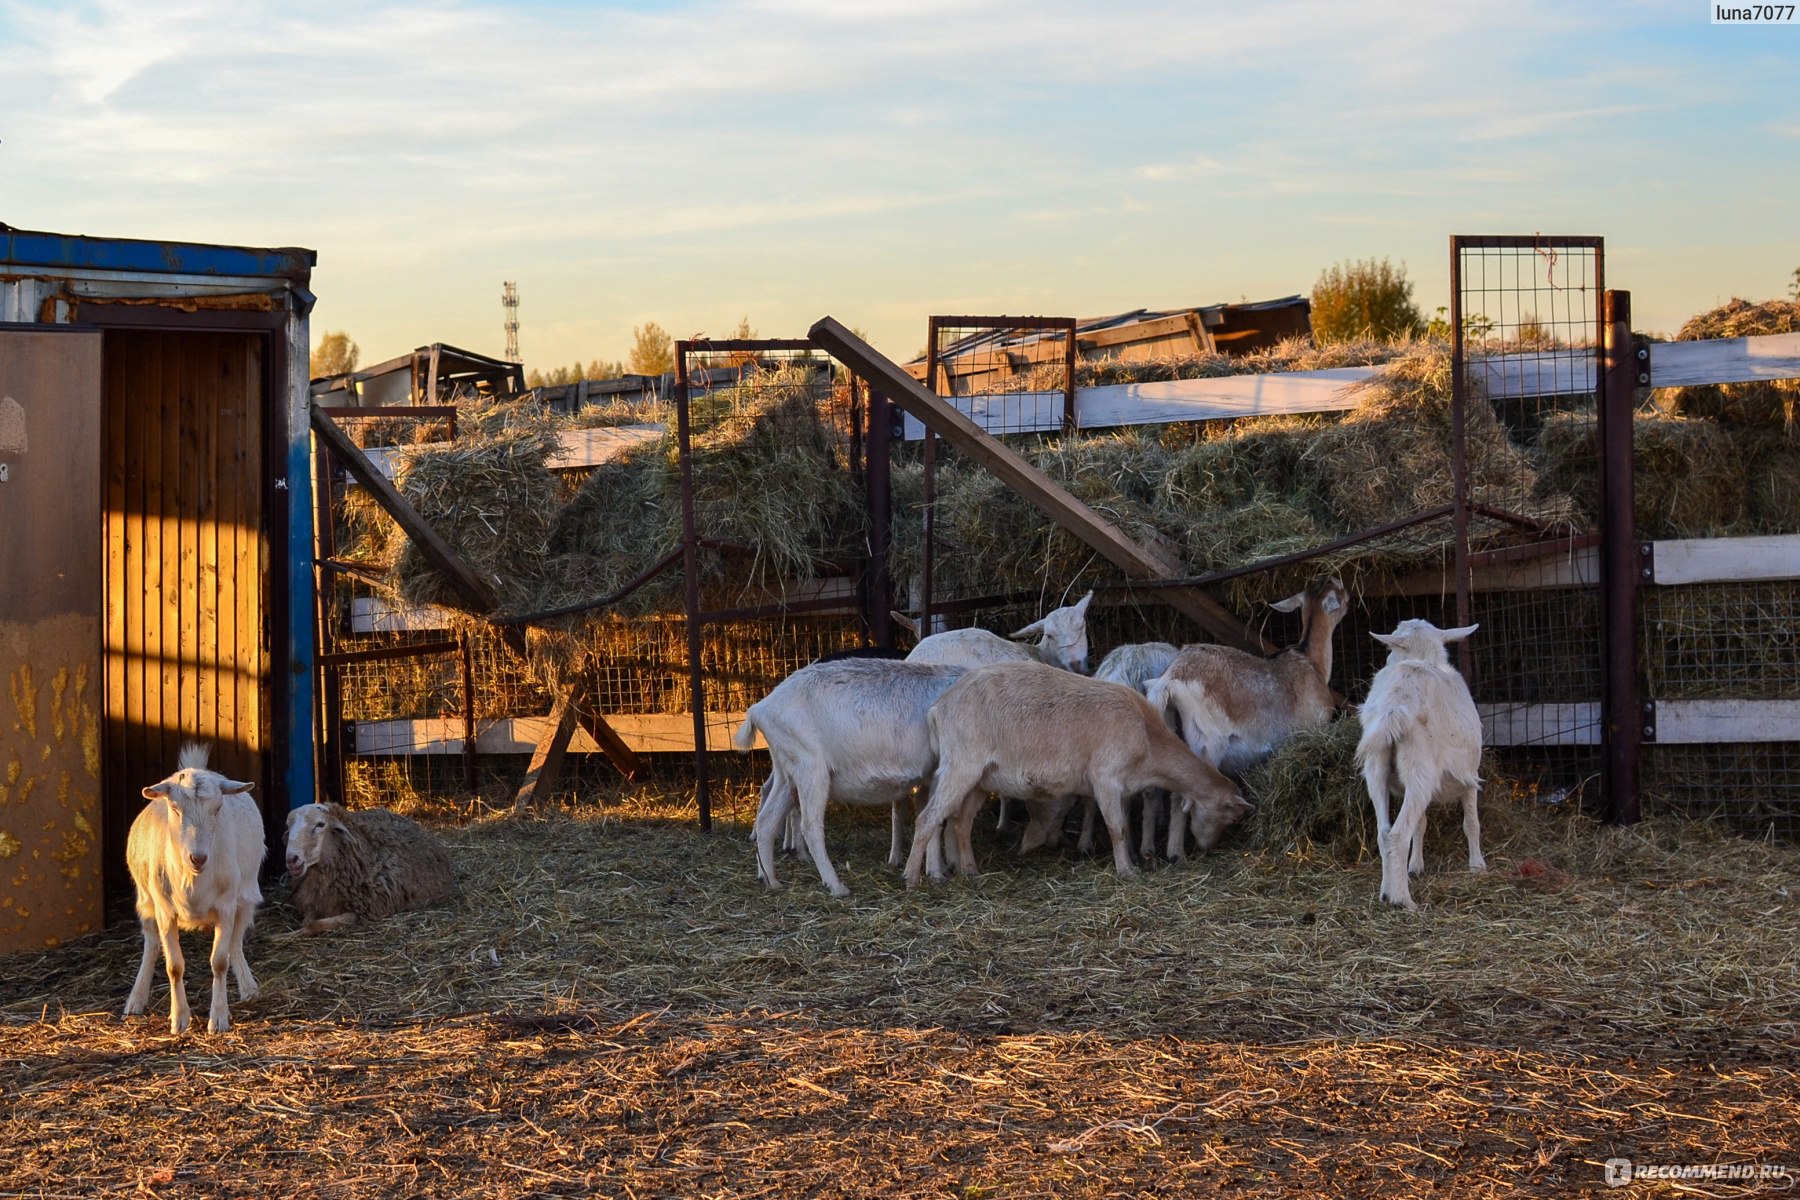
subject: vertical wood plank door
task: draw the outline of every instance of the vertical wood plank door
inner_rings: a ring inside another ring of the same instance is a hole
[[[257,785],[259,799],[268,794],[264,757],[268,737],[267,670],[270,648],[263,618],[269,565],[264,502],[265,339],[260,334],[114,329],[105,333],[103,473],[107,598],[104,633],[106,814],[109,882],[124,887],[123,848],[129,826],[143,802],[139,791],[174,770],[182,742],[208,742],[212,768]]]
[[[100,502],[101,336],[97,332],[0,329],[0,760],[0,953],[44,949],[99,928],[104,913],[100,740],[102,563]]]

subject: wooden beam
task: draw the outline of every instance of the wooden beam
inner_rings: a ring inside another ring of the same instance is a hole
[[[878,390],[996,476],[1042,512],[1131,577],[1143,579],[1169,579],[1185,573],[1181,564],[1156,555],[1131,539],[944,400],[929,391],[844,326],[827,315],[812,326],[810,336],[869,381]],[[1264,653],[1276,648],[1201,591],[1192,589],[1157,589],[1155,596],[1183,613],[1223,643]]]
[[[358,757],[460,754],[465,750],[460,719],[405,718],[356,722],[354,739]],[[659,753],[693,754],[694,745],[692,714],[627,714],[613,714],[607,723],[634,754]],[[477,720],[476,751],[481,754],[531,754],[553,729],[551,716],[487,718]],[[578,720],[566,750],[571,754],[596,754],[604,751]],[[708,729],[740,725],[744,712],[709,712]],[[709,747],[716,750],[730,749],[728,732],[716,742],[709,733]],[[759,736],[756,748],[767,748]]]
[[[1650,387],[1663,387],[1763,381],[1800,378],[1800,333],[1686,342],[1650,344]]]
[[[1800,728],[1800,700],[1758,700],[1701,699],[1658,701],[1655,712],[1656,744],[1699,744],[1789,742],[1794,740],[1796,728]]]
[[[1706,539],[1673,539],[1655,542],[1653,548],[1653,583],[1667,585],[1800,579],[1800,534]]]
[[[598,709],[575,705],[576,721],[627,780],[636,780],[642,771],[641,761],[631,747]]]
[[[1596,746],[1600,744],[1601,722],[1599,701],[1572,703],[1520,704],[1477,703],[1483,726],[1483,744],[1490,746],[1560,746],[1573,745]]]
[[[548,796],[560,775],[564,759],[576,727],[576,712],[569,693],[558,693],[551,715],[536,745],[523,782],[515,797],[513,815],[521,815]]]
[[[492,590],[425,520],[363,453],[337,423],[316,408],[312,412],[312,429],[356,480],[370,491],[381,506],[425,557],[449,582],[451,587],[478,613],[492,612],[499,605]]]

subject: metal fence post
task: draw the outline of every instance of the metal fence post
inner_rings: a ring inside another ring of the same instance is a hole
[[[1608,821],[1631,824],[1640,819],[1639,771],[1643,732],[1637,669],[1637,597],[1638,573],[1635,507],[1633,418],[1635,408],[1636,366],[1633,356],[1629,292],[1608,290],[1604,294],[1604,362],[1598,407],[1600,444],[1603,624],[1602,783]]]
[[[675,386],[683,555],[691,701],[695,744],[695,780],[699,827],[703,832],[711,830],[708,748],[702,656],[703,650],[703,623],[700,603],[698,554],[691,444],[690,395],[687,358],[693,343],[681,340],[675,347]]]

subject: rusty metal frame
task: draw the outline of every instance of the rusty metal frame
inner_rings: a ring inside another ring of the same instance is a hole
[[[675,342],[674,401],[676,407],[677,459],[680,490],[681,544],[678,553],[683,565],[689,680],[693,722],[695,791],[700,831],[712,829],[711,782],[703,653],[706,624],[765,619],[845,607],[843,597],[719,610],[703,610],[701,603],[698,554],[701,548],[735,549],[731,544],[702,536],[695,519],[691,408],[695,383],[689,367],[689,355],[728,352],[818,353],[829,357],[829,351],[815,340],[807,339],[746,339],[682,340]],[[878,394],[871,389],[871,402],[862,411],[872,424],[862,447],[869,460],[862,472],[872,520],[878,503],[883,514],[889,510],[887,453],[892,429],[884,426],[879,437],[874,428],[878,418],[892,422],[891,405],[875,402]],[[868,605],[866,619],[872,629],[879,623],[874,615],[879,597],[871,588],[864,602]],[[886,522],[880,527],[881,575],[885,578]],[[883,619],[887,605],[880,604]]]
[[[1473,557],[1467,539],[1471,513],[1531,526],[1532,522],[1471,501],[1464,420],[1469,399],[1465,326],[1463,257],[1470,250],[1533,251],[1571,249],[1592,252],[1593,286],[1599,300],[1592,332],[1595,352],[1601,513],[1598,537],[1601,564],[1599,657],[1602,665],[1601,725],[1601,783],[1607,820],[1634,823],[1640,816],[1639,777],[1642,742],[1647,728],[1642,709],[1636,648],[1638,559],[1634,509],[1633,392],[1638,381],[1637,348],[1630,329],[1630,293],[1606,290],[1603,237],[1534,235],[1453,235],[1450,240],[1450,312],[1452,355],[1456,605],[1458,624],[1470,623]],[[1470,649],[1466,641],[1460,648],[1460,664],[1469,675]]]

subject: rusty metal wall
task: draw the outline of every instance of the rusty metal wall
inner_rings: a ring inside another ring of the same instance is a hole
[[[46,948],[99,928],[103,915],[101,783],[99,753],[101,576],[99,455],[101,339],[99,333],[0,329],[0,557],[0,743],[0,954]]]

